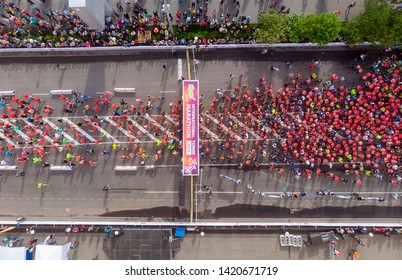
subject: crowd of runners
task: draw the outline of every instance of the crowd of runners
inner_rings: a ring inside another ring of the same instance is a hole
[[[380,179],[384,178],[392,184],[396,184],[402,180],[401,120],[402,110],[402,82],[400,78],[401,58],[394,54],[381,61],[376,61],[367,69],[363,70],[359,62],[365,59],[367,55],[363,54],[357,59],[356,72],[364,74],[361,83],[353,88],[345,88],[342,84],[343,78],[333,74],[328,80],[321,80],[313,71],[318,63],[314,61],[310,66],[312,73],[308,78],[296,73],[290,73],[287,81],[282,88],[277,89],[266,83],[265,77],[261,77],[260,84],[256,88],[236,87],[231,94],[226,95],[218,90],[217,96],[208,108],[208,112],[219,119],[219,130],[225,131],[225,142],[220,144],[216,156],[211,156],[210,144],[204,141],[202,147],[204,153],[209,155],[212,162],[242,159],[241,165],[258,167],[267,155],[267,146],[270,150],[268,162],[272,162],[268,169],[284,173],[285,168],[276,168],[282,164],[289,165],[296,178],[305,177],[310,179],[311,173],[324,174],[333,180],[347,183],[351,179],[355,184],[361,185],[361,175],[374,176]],[[321,166],[331,166],[336,165],[344,170],[345,176],[339,176],[327,171],[323,172]],[[252,134],[259,136],[264,141],[246,141]],[[228,120],[228,116],[236,116],[238,121]],[[236,137],[243,139],[243,144],[235,141]],[[248,144],[249,150],[245,150],[248,142],[253,142]],[[204,124],[208,127],[208,119]]]
[[[204,104],[204,94],[200,99],[200,157],[203,164],[231,164],[240,168],[259,168],[282,174],[290,172],[297,178],[310,178],[312,174],[321,174],[335,181],[360,185],[364,176],[375,177],[396,185],[402,180],[402,155],[401,151],[402,129],[401,119],[402,111],[402,97],[400,71],[402,60],[397,54],[391,54],[385,58],[374,62],[364,69],[361,62],[367,58],[364,53],[357,59],[355,71],[362,74],[361,83],[352,88],[345,88],[342,83],[343,78],[334,74],[327,79],[319,78],[314,71],[320,64],[316,61],[311,62],[311,76],[303,76],[297,73],[290,73],[283,87],[277,89],[267,83],[263,76],[256,86],[235,86],[230,90],[218,89],[211,103]],[[53,151],[64,153],[64,160],[58,163],[75,168],[83,165],[97,167],[99,153],[105,157],[116,152],[125,165],[157,165],[165,159],[180,157],[182,146],[182,99],[169,103],[162,97],[148,95],[145,100],[138,98],[132,105],[108,92],[95,98],[74,92],[70,95],[59,95],[64,107],[64,117],[60,117],[61,112],[57,112],[43,100],[25,93],[22,97],[4,97],[0,104],[2,110],[0,125],[2,164],[23,164],[26,160],[49,168],[47,157]],[[118,140],[110,129],[116,130],[120,135]],[[68,116],[81,116],[72,120]],[[235,75],[230,75],[229,85]],[[343,171],[343,175],[332,170]]]

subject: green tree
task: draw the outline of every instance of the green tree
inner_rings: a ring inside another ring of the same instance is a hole
[[[273,10],[269,10],[268,12],[260,16],[261,27],[256,30],[254,34],[254,38],[255,38],[257,42],[264,43],[272,43],[279,42],[287,40],[288,26],[289,17],[285,14],[282,13],[278,13]]]
[[[288,27],[289,25],[287,37],[290,42],[296,43],[300,42],[301,35],[300,24],[301,21],[304,16],[302,15],[304,14],[293,14],[289,19]]]
[[[402,37],[401,33],[402,27],[402,11],[394,5],[390,5],[390,0],[365,0],[365,8],[364,12],[355,17],[352,21],[354,22],[356,28],[360,30],[361,36],[365,41],[372,42],[378,42],[384,45],[389,46],[402,42]]]
[[[350,44],[363,43],[364,41],[362,34],[360,31],[357,20],[354,17],[351,21],[345,22],[343,23],[342,30],[343,40]]]
[[[298,25],[300,29],[300,34],[302,38],[305,38],[312,42],[321,44],[320,45],[328,43],[336,39],[340,32],[341,28],[341,23],[336,14],[326,13],[324,14],[311,14],[305,17],[301,18],[300,22]]]

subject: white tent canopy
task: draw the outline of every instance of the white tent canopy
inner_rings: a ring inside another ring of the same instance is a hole
[[[10,247],[0,246],[0,260],[26,260],[26,248],[24,247]]]
[[[71,242],[68,243],[62,246],[52,245],[36,245],[35,252],[35,260],[68,260],[67,254],[68,254],[71,244]]]

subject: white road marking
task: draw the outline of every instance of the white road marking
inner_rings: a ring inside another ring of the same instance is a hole
[[[36,93],[32,94],[32,96],[46,96],[50,94],[48,93]]]
[[[214,117],[210,115],[206,115],[206,116],[219,126],[221,126],[223,130],[227,131],[230,134],[236,137],[237,140],[240,141],[242,140],[242,138],[234,133],[235,132],[230,131],[224,124],[220,124],[220,122]]]
[[[219,136],[204,126],[200,124],[200,128],[206,132],[206,133],[210,134],[215,141],[223,141],[223,139],[220,139]]]
[[[133,123],[134,127],[135,126],[142,132],[153,140],[156,141],[160,140],[156,138],[153,134],[146,130],[146,129],[136,122],[130,117],[127,118]]]
[[[114,127],[127,136],[127,137],[132,138],[137,142],[139,141],[135,136],[120,126],[119,128],[118,125],[118,124],[112,120],[111,121],[110,117],[108,118],[102,118],[104,119],[114,126]]]
[[[216,194],[241,194],[244,192],[233,192],[227,191],[229,192],[219,191],[214,191],[211,193]]]
[[[102,134],[106,135],[106,137],[110,140],[111,140],[115,143],[120,143],[120,142],[106,131],[99,125],[95,125],[93,122],[92,126],[97,128],[97,130],[99,130]]]
[[[156,126],[162,131],[168,135],[168,137],[170,137],[176,140],[177,141],[181,141],[176,137],[171,135],[171,133],[164,128],[166,127],[164,127],[153,119],[151,120],[153,120],[153,124]],[[145,117],[149,120],[152,118],[150,117]]]
[[[240,127],[245,128],[245,130],[255,137],[257,140],[261,140],[263,139],[252,130],[242,122],[235,117],[236,116],[230,115],[229,118],[235,122],[235,124],[239,125]]]
[[[178,193],[178,191],[143,191],[143,193],[150,194],[162,194],[164,193],[169,194],[174,193]]]
[[[94,142],[97,140],[94,138],[79,127],[68,118],[64,117],[63,116],[62,120],[67,122],[70,126],[73,126],[75,130],[79,132],[79,133],[83,135],[89,140],[92,142]]]
[[[48,124],[55,130],[59,133],[60,133],[73,144],[76,145],[77,145],[80,143],[77,141],[65,132],[63,131],[59,132],[58,129],[59,127],[52,122],[46,118],[42,118],[43,121]]]
[[[40,135],[50,143],[53,143],[54,140],[48,136],[44,135],[42,130],[38,129],[40,130],[36,130]],[[35,125],[26,120],[22,120],[32,128],[35,130]]]
[[[176,93],[176,91],[160,91],[160,93]]]
[[[170,115],[165,115],[164,117],[175,125],[178,126],[179,123],[175,121],[174,120]]]
[[[8,138],[7,139],[6,135],[1,132],[0,133],[0,137],[4,139],[8,144],[13,146],[16,144]]]

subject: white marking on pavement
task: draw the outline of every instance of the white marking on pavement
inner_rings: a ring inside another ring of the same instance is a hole
[[[160,93],[176,93],[176,91],[160,91]]]
[[[229,118],[233,120],[235,123],[236,124],[243,128],[252,135],[258,140],[262,140],[263,139],[252,130],[242,122],[232,115],[230,115]]]
[[[98,130],[110,140],[111,140],[115,143],[120,143],[120,141],[119,141],[111,135],[106,131],[99,125],[95,125],[95,123],[92,123],[92,126],[97,128],[97,130]]]
[[[48,93],[36,93],[32,94],[32,96],[46,96],[50,94]]]
[[[145,191],[142,193],[151,194],[162,194],[164,193],[169,194],[174,193],[178,193],[178,191]]]
[[[49,142],[52,143],[53,143],[54,140],[48,136],[44,135],[42,130],[38,129],[40,130],[35,130],[35,125],[26,120],[22,120],[37,132],[45,139]]]
[[[6,136],[4,133],[0,132],[0,137],[4,139],[7,143],[13,146],[16,144],[8,138]]]
[[[168,135],[168,137],[170,137],[176,140],[177,141],[181,141],[176,137],[171,135],[171,132],[168,131],[164,128],[166,127],[164,127],[153,119],[151,120],[153,120],[153,124],[156,126],[162,131]],[[145,117],[149,120],[151,119],[150,115],[149,117]]]
[[[210,134],[215,141],[223,141],[223,139],[220,139],[219,136],[204,126],[200,124],[200,128],[206,132],[206,133]]]
[[[270,133],[272,132],[272,129],[269,127],[265,125],[262,125],[263,128]],[[250,116],[253,121],[257,120],[257,118],[251,114],[251,116]],[[274,136],[278,139],[280,139],[280,136],[278,134],[274,134]]]
[[[127,118],[133,123],[134,127],[135,126],[146,135],[152,139],[152,140],[157,141],[158,141],[158,139],[143,127],[136,122],[130,117]]]
[[[59,127],[52,122],[46,118],[42,118],[43,121],[48,124],[55,130],[59,133],[60,133],[67,139],[72,143],[75,145],[77,145],[80,143],[77,141],[65,132],[63,131],[58,131]]]
[[[219,126],[221,126],[223,130],[227,131],[230,134],[236,137],[237,140],[240,141],[242,140],[242,138],[233,132],[228,129],[229,128],[224,125],[225,124],[220,124],[220,122],[214,117],[210,115],[206,115],[206,116]]]
[[[132,138],[137,142],[139,142],[139,140],[132,134],[120,126],[119,128],[118,125],[118,124],[112,120],[111,121],[110,117],[108,118],[102,118],[104,119],[114,126],[114,127],[127,136],[127,137]]]
[[[215,194],[213,193],[220,194],[241,194],[244,192],[229,192],[231,191],[226,192],[222,191],[214,191],[211,193]]]
[[[164,117],[175,125],[178,126],[179,123],[175,121],[174,120],[170,115],[165,115]]]
[[[79,127],[68,118],[64,117],[63,116],[62,120],[67,122],[70,126],[73,126],[75,130],[79,132],[79,133],[83,135],[89,140],[92,142],[94,142],[97,140],[94,138]]]

